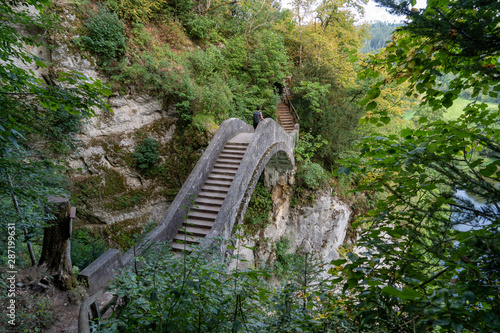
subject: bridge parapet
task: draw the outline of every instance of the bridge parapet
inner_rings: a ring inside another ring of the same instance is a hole
[[[268,164],[275,168],[292,171],[295,164],[293,153],[298,137],[299,128],[298,123],[292,132],[288,133],[277,123],[271,119],[266,119],[267,123],[261,122],[253,136],[249,146],[225,199],[212,228],[205,238],[202,243],[203,246],[210,246],[213,242],[215,237],[221,236],[225,239],[230,239],[233,231],[234,225],[242,221],[252,194],[260,176],[264,169]]]

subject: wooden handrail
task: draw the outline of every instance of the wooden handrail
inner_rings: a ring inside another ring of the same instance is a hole
[[[296,110],[291,102],[289,95],[287,95],[286,98],[286,102],[291,110],[292,110],[292,115],[296,123],[298,123],[300,122],[300,118]]]

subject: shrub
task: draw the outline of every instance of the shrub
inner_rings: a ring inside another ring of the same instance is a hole
[[[289,75],[291,66],[285,47],[283,37],[274,32],[266,30],[266,31],[259,32],[255,38],[256,42],[253,50],[249,54],[249,61],[248,68],[249,72],[256,82],[258,86],[265,87],[275,82],[279,82]]]
[[[102,238],[97,238],[93,235],[89,229],[85,228],[74,231],[71,238],[71,258],[73,266],[77,266],[80,271],[86,267],[106,251],[106,244]]]
[[[136,148],[136,150],[133,155],[136,160],[136,164],[139,169],[148,169],[152,167],[156,162],[158,160],[160,143],[157,141],[147,136]]]
[[[166,46],[160,47],[156,47],[152,50],[143,50],[145,51],[132,50],[129,59],[124,59],[109,71],[114,85],[123,87],[133,85],[138,92],[153,95],[159,98],[176,104],[180,119],[189,123],[192,115],[191,102],[197,97],[197,88],[191,80],[189,72],[185,70],[180,58]]]
[[[73,114],[62,108],[60,108],[55,111],[49,110],[45,116],[44,120],[40,122],[40,125],[45,127],[45,135],[51,142],[52,147],[55,152],[62,153],[67,153],[76,146],[77,142],[74,138],[72,134],[79,132],[81,128],[81,122],[84,116],[83,114]]]
[[[301,137],[295,150],[295,157],[298,164],[298,169],[297,176],[298,180],[305,184],[308,189],[315,190],[324,185],[327,179],[327,174],[321,165],[311,161],[318,149],[327,143],[327,141],[322,139],[321,134],[316,137],[309,133],[301,134]]]
[[[185,28],[187,33],[192,39],[203,40],[208,40],[216,42],[220,39],[217,29],[218,24],[217,20],[211,17],[207,16],[191,15],[188,14],[183,16],[183,20]]]
[[[140,23],[143,23],[148,21],[153,17],[154,13],[160,9],[165,1],[163,0],[107,0],[107,6],[113,10],[119,13],[124,19]]]
[[[305,161],[301,163],[298,174],[298,177],[302,179],[304,183],[309,189],[314,190],[319,188],[324,185],[327,179],[327,175],[324,169],[317,163],[309,161]]]
[[[208,83],[202,91],[200,99],[200,102],[203,108],[201,112],[214,115],[216,121],[221,122],[226,119],[229,114],[231,114],[234,109],[233,99],[235,98],[228,83],[221,76],[216,76]]]
[[[199,245],[193,245],[190,255],[181,255],[172,252],[169,247],[158,245],[154,251],[147,252],[137,259],[140,263],[138,270],[123,270],[112,285],[113,293],[120,299],[113,315],[107,319],[101,319],[98,325],[98,332],[136,331],[141,332],[336,332],[348,332],[338,325],[336,317],[330,318],[331,311],[325,315],[325,307],[333,303],[334,298],[327,293],[326,284],[319,274],[323,267],[314,256],[307,253],[296,255],[297,259],[289,267],[289,278],[281,284],[272,286],[264,279],[272,276],[268,268],[228,269],[228,260],[235,260],[236,256],[225,257],[218,249],[221,245],[217,239],[214,246],[201,250]]]
[[[245,214],[244,222],[246,231],[251,234],[255,234],[259,231],[265,229],[269,223],[270,215],[272,208],[272,200],[271,193],[266,189],[261,181],[259,181],[256,186],[253,193],[248,206],[247,210]]]
[[[274,265],[277,275],[281,277],[286,277],[290,274],[293,267],[296,263],[300,256],[299,254],[295,253],[289,253],[292,243],[292,239],[286,236],[282,236],[279,240],[275,242],[273,248],[276,258]]]
[[[96,54],[102,62],[106,62],[118,58],[123,55],[125,46],[125,27],[123,23],[119,18],[117,14],[112,12],[105,8],[100,8],[95,14],[90,16],[88,21],[84,24],[86,32],[86,36],[82,36],[81,39],[87,49]]]

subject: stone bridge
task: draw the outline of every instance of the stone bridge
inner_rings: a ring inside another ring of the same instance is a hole
[[[295,164],[293,153],[299,134],[299,123],[294,124],[286,130],[272,119],[260,123],[255,133],[252,126],[236,118],[231,118],[222,123],[202,156],[167,211],[157,228],[153,230],[134,248],[121,255],[117,249],[110,249],[86,268],[79,275],[79,279],[86,282],[91,296],[82,304],[79,319],[79,332],[88,332],[88,312],[89,306],[93,313],[93,317],[99,316],[100,309],[96,309],[96,301],[101,297],[119,269],[129,266],[133,261],[134,256],[139,254],[148,247],[157,242],[174,241],[186,220],[187,213],[195,206],[193,199],[200,195],[208,187],[205,183],[213,170],[217,165],[219,156],[228,142],[244,138],[246,149],[230,183],[220,206],[216,211],[209,227],[205,227],[204,237],[197,237],[191,242],[199,242],[203,246],[208,246],[213,242],[215,237],[221,236],[226,239],[230,239],[235,225],[242,221],[252,194],[262,172],[274,173],[291,172]]]

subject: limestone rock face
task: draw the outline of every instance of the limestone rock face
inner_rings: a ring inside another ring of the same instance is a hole
[[[315,250],[323,261],[330,261],[338,258],[337,248],[343,244],[346,233],[346,229],[352,212],[349,207],[332,194],[331,190],[322,193],[316,198],[312,207],[303,207],[293,211],[287,224],[286,231],[292,240],[292,249],[301,249],[310,252]]]
[[[240,259],[249,260],[233,264],[233,266],[246,267],[262,262],[273,263],[275,259],[275,254],[273,250],[273,245],[285,236],[290,240],[289,253],[296,253],[302,251],[316,253],[321,261],[326,263],[339,258],[337,248],[344,243],[347,227],[352,214],[350,207],[338,199],[331,190],[325,190],[315,193],[315,199],[312,206],[290,208],[290,196],[286,188],[286,184],[281,179],[273,188],[273,201],[275,205],[273,212],[274,220],[261,234],[250,237],[245,236],[237,242],[238,255]]]
[[[106,99],[112,111],[94,109],[95,116],[82,121],[81,131],[74,136],[79,142],[78,150],[66,157],[69,170],[72,201],[78,206],[78,214],[75,223],[79,225],[86,225],[123,223],[127,225],[139,225],[151,221],[160,221],[181,184],[183,174],[189,174],[189,166],[179,165],[179,152],[175,148],[172,140],[175,136],[177,116],[175,106],[151,96],[135,93],[132,86],[130,92],[124,95],[115,94]],[[61,73],[79,72],[91,80],[100,80],[106,84],[106,78],[98,71],[96,59],[90,54],[79,50],[73,42],[82,23],[71,11],[71,6],[59,1],[63,29],[45,38],[40,46],[30,47],[26,50],[50,64],[50,68],[40,68],[35,65],[16,61],[15,64],[21,68],[32,71],[48,85],[55,84],[55,77]],[[158,159],[155,170],[142,170],[137,167],[134,153],[143,140],[149,137],[160,143]],[[24,26],[18,26],[18,31],[25,36],[31,34]],[[198,147],[194,149],[194,156],[201,155]],[[30,11],[36,14],[34,6]]]

